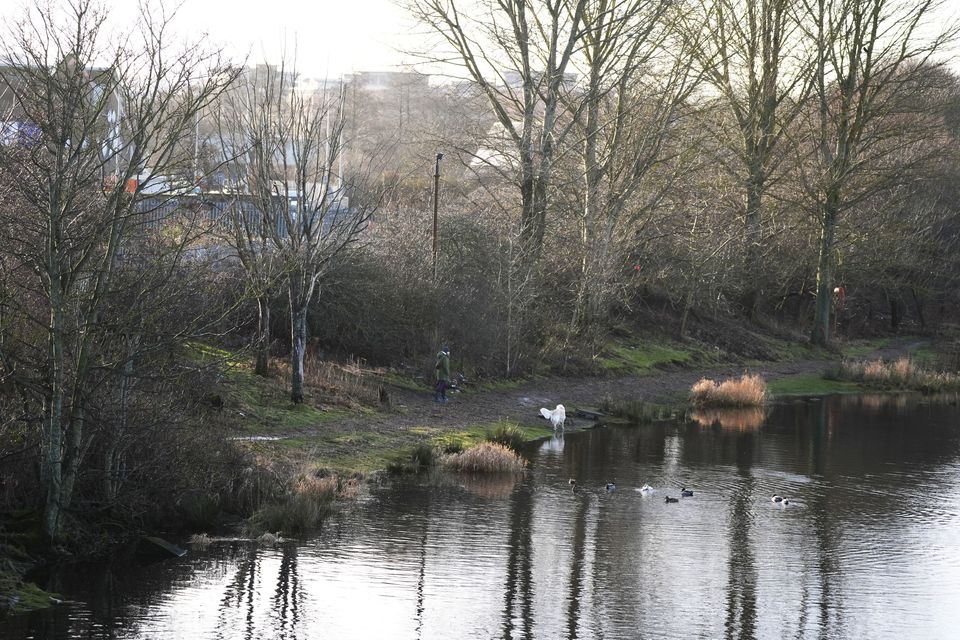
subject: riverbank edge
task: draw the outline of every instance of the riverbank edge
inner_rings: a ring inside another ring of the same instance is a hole
[[[356,457],[326,451],[310,436],[329,424],[323,423],[316,429],[306,429],[274,441],[249,441],[250,446],[257,456],[289,455],[291,443],[303,455],[302,462],[312,468],[347,475],[359,475],[368,483],[382,482],[385,476],[417,472],[409,467],[405,470],[403,462],[416,444],[406,437],[390,443],[379,442],[378,453],[382,463],[356,466]],[[839,351],[832,357],[812,360],[796,357],[769,362],[715,364],[711,366],[689,366],[674,364],[668,368],[693,376],[715,376],[720,369],[759,370],[768,365],[805,364],[818,368],[819,372],[775,374],[768,380],[773,398],[812,396],[864,392],[895,393],[903,391],[876,389],[859,383],[824,379],[822,373],[849,355]],[[25,581],[23,577],[45,561],[33,558],[24,562],[25,551],[18,549],[14,555],[4,547],[0,552],[0,594],[0,615],[15,615],[52,606],[58,602],[57,594],[45,592],[36,585]],[[447,428],[442,426],[414,427],[404,430],[417,436],[416,441],[440,448],[447,442],[458,440],[465,447],[484,441],[498,425],[514,425],[522,432],[524,445],[529,445],[550,438],[555,432],[537,417],[524,420],[502,419],[479,421],[470,424],[456,423]],[[591,417],[575,419],[564,431],[570,433],[600,427],[606,424],[636,424],[658,419],[682,419],[688,407],[687,396],[689,384],[673,386],[650,401],[640,401],[642,412],[623,417],[608,409],[598,421]],[[911,353],[920,347],[931,350],[930,341],[907,337],[866,353],[855,353],[856,357],[889,357]],[[507,390],[520,391],[527,387],[562,381],[576,384],[576,379],[555,378],[507,385],[492,385],[486,389],[468,392],[469,396],[494,396]],[[628,377],[640,386],[661,379],[662,369]],[[575,416],[577,409],[602,407],[606,399],[596,396],[593,403],[569,404],[568,416]],[[352,419],[357,424],[372,423],[383,416],[366,414]],[[578,381],[594,383],[615,380],[593,376]],[[338,501],[340,506],[346,508],[349,501]],[[12,555],[20,556],[19,562],[13,562]]]

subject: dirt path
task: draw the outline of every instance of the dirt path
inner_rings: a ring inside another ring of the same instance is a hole
[[[346,419],[303,430],[297,435],[306,436],[332,432],[346,433],[364,431],[384,433],[403,431],[417,427],[426,427],[450,432],[500,420],[530,423],[539,420],[539,407],[554,407],[558,403],[580,407],[594,407],[606,396],[652,402],[673,403],[680,399],[695,382],[704,377],[717,379],[738,376],[747,371],[760,374],[768,381],[798,375],[822,373],[835,359],[816,359],[800,361],[767,363],[749,367],[735,365],[703,369],[687,369],[667,370],[640,377],[600,378],[560,378],[540,379],[524,383],[516,388],[497,391],[453,393],[449,404],[443,405],[434,404],[430,390],[419,393],[395,388],[390,391],[395,412]],[[924,343],[914,340],[903,340],[863,357],[888,358],[911,350]],[[583,427],[590,423],[569,414],[567,428]]]

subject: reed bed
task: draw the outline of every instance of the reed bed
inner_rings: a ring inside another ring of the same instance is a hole
[[[354,479],[341,479],[338,475],[307,472],[292,479],[282,500],[268,505],[258,510],[248,521],[248,527],[252,533],[280,531],[290,534],[300,534],[317,526],[327,514],[332,511],[337,498],[347,496],[356,489]]]
[[[895,360],[887,362],[882,360],[856,361],[843,361],[832,375],[839,379],[859,382],[869,386],[884,388],[918,390],[926,392],[953,391],[960,391],[960,376],[955,373],[931,371],[922,368],[908,357],[901,357]]]
[[[703,378],[692,386],[689,399],[690,403],[698,407],[759,407],[764,405],[768,396],[767,384],[759,374],[745,374],[738,379],[730,379],[719,382],[709,379]]]
[[[444,470],[465,473],[519,473],[524,471],[528,462],[507,446],[492,442],[485,442],[459,453],[444,455],[439,462]]]

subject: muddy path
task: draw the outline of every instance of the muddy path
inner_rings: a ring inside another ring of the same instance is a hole
[[[441,431],[455,431],[500,420],[508,420],[529,424],[540,420],[539,407],[553,407],[559,404],[583,408],[594,407],[605,397],[671,404],[679,403],[694,383],[704,377],[717,379],[739,376],[746,372],[760,374],[768,381],[792,376],[821,373],[831,365],[837,363],[837,359],[814,359],[798,361],[762,363],[754,366],[732,365],[707,368],[662,370],[643,376],[607,378],[548,378],[532,380],[510,389],[479,392],[468,388],[462,393],[451,393],[449,404],[439,405],[433,402],[431,389],[425,388],[422,393],[390,387],[392,411],[331,422],[298,431],[297,436],[368,431],[380,433],[400,432],[419,427],[425,427]],[[915,349],[924,343],[915,339],[905,339],[868,354],[863,358],[889,358]],[[578,418],[568,411],[567,429],[583,428],[591,424],[589,420]]]

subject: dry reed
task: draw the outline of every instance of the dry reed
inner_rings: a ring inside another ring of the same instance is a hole
[[[844,361],[834,375],[842,380],[850,380],[884,388],[913,389],[929,392],[960,390],[960,376],[953,373],[929,371],[918,366],[908,357],[901,357],[891,362],[881,360],[863,361]]]
[[[702,379],[693,385],[690,392],[690,403],[699,407],[756,407],[761,406],[765,403],[768,393],[766,384],[762,377],[756,374],[752,375],[745,374],[738,379],[731,379],[718,383],[710,379]]]
[[[304,386],[314,392],[320,392],[327,401],[346,406],[357,407],[377,404],[380,400],[380,389],[383,377],[375,370],[364,369],[359,360],[351,360],[345,364],[320,359],[308,353],[304,360]],[[277,376],[286,384],[290,383],[291,373],[289,359],[272,359],[271,366]]]
[[[520,473],[526,468],[527,462],[523,458],[507,447],[493,442],[485,442],[459,453],[445,455],[441,459],[441,465],[445,470],[467,473]]]

